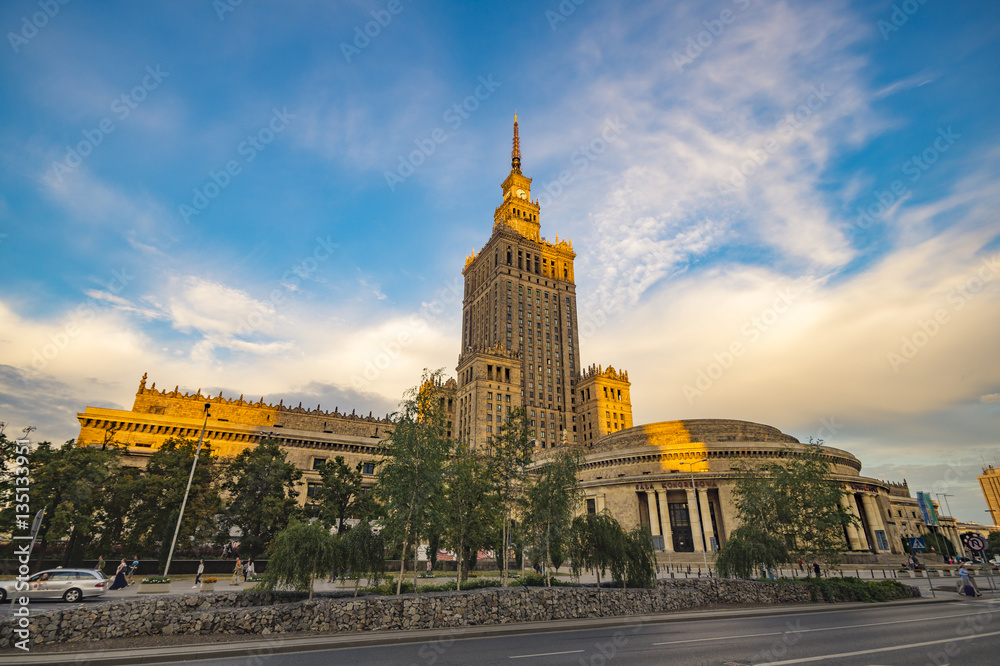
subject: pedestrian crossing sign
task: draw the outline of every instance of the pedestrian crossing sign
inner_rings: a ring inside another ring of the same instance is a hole
[[[909,539],[909,546],[912,551],[924,551],[927,549],[924,540],[920,537],[913,537]]]

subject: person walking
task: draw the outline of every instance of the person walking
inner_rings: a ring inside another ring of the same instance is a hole
[[[249,559],[247,564],[245,582],[247,577],[256,575],[255,568],[255,564],[253,560]]]
[[[812,565],[813,570],[817,579],[821,578],[821,569],[819,564],[818,563],[814,561]]]
[[[203,575],[205,566],[204,565],[204,560],[202,559],[199,564],[197,569],[196,576],[193,587],[197,587],[200,583],[201,576]]]
[[[135,583],[134,582],[133,578],[139,567],[139,562],[137,554],[128,570],[128,580],[130,585]]]
[[[126,580],[125,573],[128,567],[124,558],[123,558],[117,568],[114,580],[112,584],[109,588],[109,590],[115,590],[128,587],[128,581]]]
[[[241,561],[239,557],[237,557],[233,573],[232,581],[231,585],[239,585],[239,577],[242,572],[242,565]]]
[[[959,570],[959,574],[960,578],[957,584],[956,592],[960,594],[964,594],[967,588],[971,589],[976,597],[982,596],[981,592],[980,592],[972,579],[968,570],[962,565]]]
[[[242,571],[243,581],[246,582],[248,569],[249,560],[243,562]]]
[[[99,571],[103,574],[104,572],[104,568],[105,564],[103,556],[101,555],[98,559],[97,563],[96,568]]]

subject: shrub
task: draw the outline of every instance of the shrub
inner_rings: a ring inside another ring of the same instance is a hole
[[[546,585],[545,576],[537,573],[532,572],[513,579],[508,585],[510,587],[516,587],[520,586],[531,587],[542,587]],[[552,586],[570,586],[574,584],[561,580],[553,576],[551,580]]]
[[[152,584],[157,584],[170,583],[171,581],[170,577],[158,576],[150,576],[142,579],[141,583]]]
[[[208,584],[213,584],[218,582],[218,579],[215,577],[207,577],[201,582]]]
[[[870,602],[883,602],[920,596],[919,592],[911,587],[892,580],[874,581],[866,581],[856,578],[845,577],[843,578],[808,579],[803,582],[810,586],[812,601],[840,602],[847,601]]]

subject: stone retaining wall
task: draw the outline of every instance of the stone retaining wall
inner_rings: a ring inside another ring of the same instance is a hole
[[[643,614],[693,608],[713,604],[780,604],[810,602],[810,590],[799,583],[771,583],[718,579],[663,580],[657,589],[601,589],[583,587],[482,589],[469,592],[431,593],[398,597],[320,598],[309,601],[294,593],[225,593],[209,595],[162,596],[145,599],[87,604],[70,609],[39,613],[31,617],[30,645],[148,635],[236,634],[275,634],[307,631],[329,633],[437,628]],[[0,648],[12,647],[24,637],[15,635],[18,619],[4,617],[0,623]]]

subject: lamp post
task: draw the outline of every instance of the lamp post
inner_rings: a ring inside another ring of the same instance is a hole
[[[199,439],[186,488],[182,502],[170,549],[164,570],[163,577],[167,576],[178,537],[185,509],[203,442],[209,414],[210,403],[204,403],[204,418],[203,425]]]
[[[936,493],[937,498],[944,497],[949,516],[954,517],[954,515],[950,509],[950,504],[947,499],[947,498],[955,495],[944,493]],[[957,526],[957,520],[956,523],[956,534],[958,534],[959,549],[961,550],[962,557],[966,557],[966,555],[962,541]]]
[[[693,466],[696,462],[681,462],[680,465],[689,465],[694,500],[696,505],[699,524],[702,539],[703,551],[703,556],[706,572],[710,571],[707,562],[707,541],[704,532],[704,524],[700,504],[698,497],[693,474]],[[707,462],[707,457],[697,462]]]

